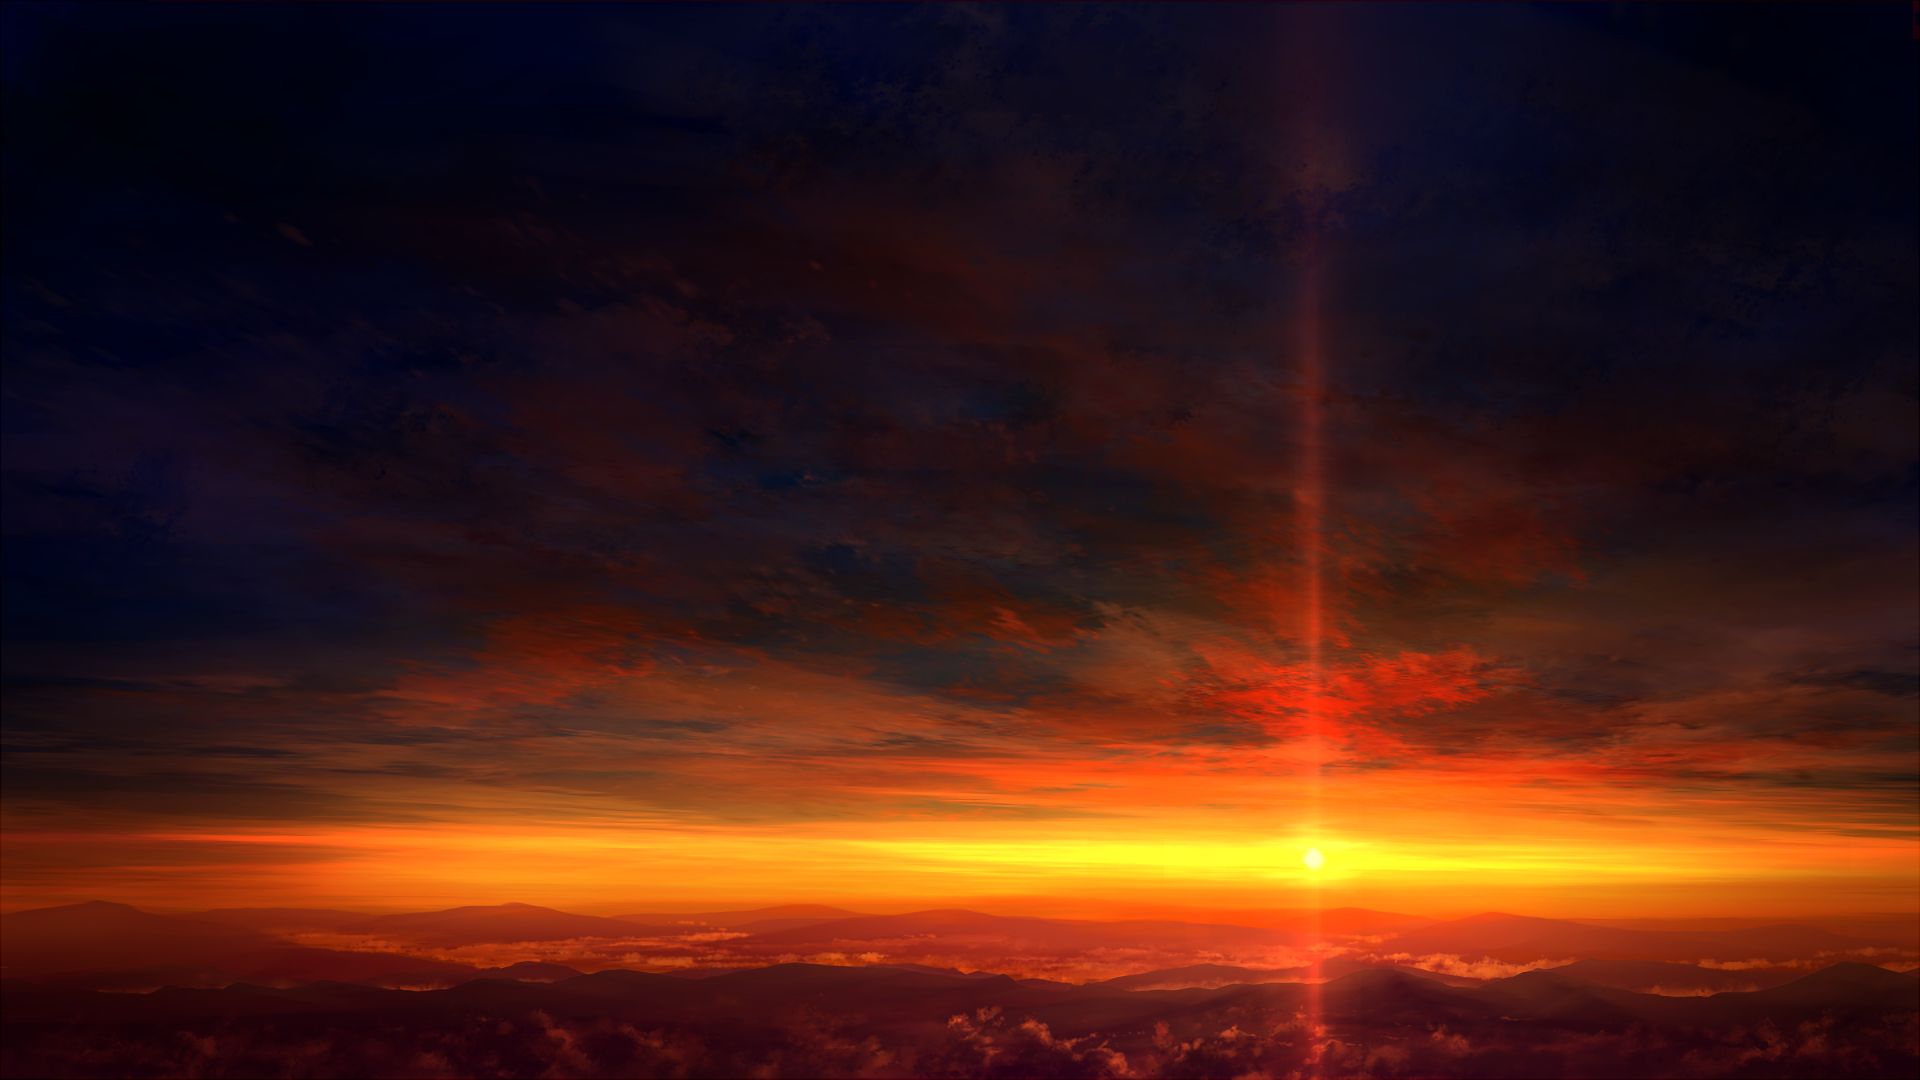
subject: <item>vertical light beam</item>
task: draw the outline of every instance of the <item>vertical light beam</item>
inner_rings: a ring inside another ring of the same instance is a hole
[[[1299,634],[1305,668],[1305,693],[1301,708],[1303,736],[1309,764],[1305,782],[1307,836],[1318,844],[1322,825],[1322,764],[1325,753],[1323,723],[1324,663],[1324,622],[1323,577],[1325,496],[1324,432],[1324,361],[1320,312],[1320,249],[1318,200],[1310,198],[1305,207],[1306,225],[1296,311],[1298,461],[1295,485],[1297,542],[1302,579]],[[1309,876],[1307,1028],[1312,1075],[1322,1075],[1322,1019],[1321,876],[1316,868]]]

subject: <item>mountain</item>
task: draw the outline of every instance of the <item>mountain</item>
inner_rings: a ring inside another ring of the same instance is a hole
[[[1852,939],[1880,946],[1920,950],[1920,919],[1911,912],[1816,916],[1792,919],[1790,924],[1814,927]],[[1780,924],[1780,919],[1720,917],[1642,918],[1580,918],[1573,921],[1595,925],[1636,929],[1697,931],[1753,928]]]
[[[1447,955],[1528,963],[1544,959],[1634,959],[1667,961],[1708,959],[1725,961],[1810,959],[1863,947],[1868,943],[1814,927],[1795,925],[1770,925],[1704,930],[1652,930],[1491,913],[1409,929],[1374,947],[1378,955]]]
[[[1373,968],[1352,972],[1318,987],[1323,1017],[1351,1024],[1374,1027],[1386,1023],[1427,1026],[1484,1019],[1488,1004],[1479,990],[1453,987],[1411,972],[1387,968]]]
[[[1719,1019],[1819,1015],[1841,1022],[1886,1014],[1894,1010],[1920,1010],[1920,982],[1905,974],[1862,963],[1849,962],[1833,965],[1788,983],[1749,993],[1730,993],[1699,1000],[1704,1014]]]
[[[1475,987],[1483,984],[1478,980],[1397,965],[1371,963],[1345,957],[1335,957],[1323,961],[1318,970],[1308,966],[1281,968],[1254,968],[1221,964],[1200,964],[1143,972],[1107,979],[1091,985],[1127,991],[1214,988],[1240,984],[1252,985],[1330,981],[1361,971],[1388,970],[1448,986]]]
[[[1667,996],[1691,996],[1734,991],[1749,991],[1788,982],[1805,974],[1803,969],[1775,967],[1730,970],[1700,967],[1690,964],[1629,960],[1582,960],[1571,964],[1550,969],[1557,977],[1594,986]]]
[[[211,988],[241,982],[281,986],[325,982],[401,987],[446,987],[479,975],[473,966],[382,951],[347,951],[296,946],[257,930],[196,916],[157,915],[122,904],[91,902],[60,907],[23,911],[0,916],[0,960],[5,977],[53,980],[70,987],[109,990],[142,990],[162,986]],[[278,922],[281,914],[264,917],[248,914],[241,922]]]
[[[1166,921],[1282,929],[1303,934],[1315,931],[1325,936],[1340,938],[1376,936],[1400,932],[1439,921],[1435,918],[1353,907],[1329,908],[1206,908],[1180,909],[1154,917]]]
[[[370,917],[367,913],[318,908],[288,908],[257,907],[209,909],[192,916],[199,920],[275,934],[315,931],[324,932],[339,932],[364,922]]]
[[[1279,982],[1297,982],[1307,977],[1309,969],[1305,967],[1260,969],[1220,964],[1198,964],[1144,972],[1109,979],[1093,984],[1104,988],[1127,991],[1214,988],[1238,984],[1255,984]]]
[[[1622,1030],[1638,1020],[1679,1014],[1679,1007],[1668,1008],[1668,1004],[1693,1000],[1664,998],[1622,991],[1561,976],[1554,970],[1536,970],[1489,982],[1476,993],[1486,1001],[1498,1004],[1500,1016],[1577,1031]]]
[[[550,983],[480,979],[442,990],[404,992],[326,982],[281,989],[241,983],[219,989],[165,989],[145,994],[102,994],[8,980],[0,983],[0,1074],[12,1076],[111,1074],[224,1076],[465,1075],[673,1076],[677,1075],[854,1076],[1334,1075],[1712,1077],[1737,1075],[1907,1077],[1919,1063],[1912,1037],[1920,1018],[1920,980],[1866,965],[1839,964],[1770,990],[1698,998],[1661,997],[1591,985],[1555,971],[1537,971],[1464,989],[1382,966],[1355,970],[1319,985],[1292,983],[1131,991],[1107,985],[1024,985],[1008,978],[883,966],[777,965],[696,979],[612,969]]]
[[[1119,946],[1135,947],[1245,950],[1299,941],[1297,934],[1284,930],[1159,920],[1092,921],[993,915],[962,909],[937,909],[904,914],[859,916],[757,933],[737,944],[747,947],[818,947],[915,941],[937,941],[944,947],[960,951],[1024,950],[1053,954]]]
[[[1869,1021],[1920,1013],[1920,984],[1901,974],[1866,964],[1840,963],[1777,986],[1755,991],[1730,991],[1704,996],[1669,996],[1638,993],[1599,986],[1557,969],[1534,971],[1488,984],[1483,993],[1513,1016],[1552,1021],[1563,1027],[1603,1025],[1614,1031],[1632,1022],[1657,1027],[1732,1031],[1766,1022],[1784,1026],[1818,1020],[1828,1023]]]
[[[187,985],[216,986],[238,981],[284,987],[288,985],[333,982],[406,989],[447,987],[484,974],[469,965],[384,952],[360,952],[298,947],[283,947],[238,955],[222,961],[208,979]]]
[[[473,972],[473,978],[546,983],[560,982],[580,976],[581,972],[566,965],[548,962],[524,961],[504,967],[483,969]]]
[[[214,965],[230,958],[271,948],[278,942],[254,931],[188,917],[155,915],[123,904],[96,901],[57,907],[20,911],[0,916],[0,969],[8,978],[69,972]]]
[[[1398,933],[1435,922],[1432,918],[1352,907],[1322,909],[1283,909],[1264,913],[1248,912],[1246,919],[1230,918],[1226,921],[1263,926],[1280,926],[1305,931],[1312,928],[1324,936],[1341,937],[1360,937]]]
[[[353,933],[435,947],[454,947],[478,944],[565,940],[583,938],[634,938],[653,932],[673,932],[672,928],[650,928],[619,919],[574,914],[534,905],[510,903],[500,905],[459,907],[440,911],[379,916],[361,921],[345,929]]]
[[[696,929],[771,931],[797,928],[834,920],[860,916],[859,912],[824,905],[806,904],[793,904],[753,909],[682,913],[634,914],[613,916],[620,920],[656,926],[682,927]]]

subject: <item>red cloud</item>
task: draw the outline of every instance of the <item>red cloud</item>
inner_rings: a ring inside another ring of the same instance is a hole
[[[1275,662],[1233,646],[1207,644],[1196,647],[1207,668],[1196,677],[1198,703],[1293,734],[1310,716],[1334,728],[1320,731],[1355,750],[1363,744],[1378,750],[1398,741],[1373,727],[1371,722],[1439,712],[1485,698],[1496,690],[1496,664],[1467,646],[1434,653],[1406,651],[1391,655],[1365,655],[1331,660],[1319,673],[1299,661]]]

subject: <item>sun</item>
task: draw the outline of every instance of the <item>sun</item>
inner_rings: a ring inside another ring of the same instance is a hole
[[[1306,849],[1302,856],[1302,861],[1307,868],[1317,871],[1321,869],[1325,861],[1323,853],[1316,847]]]

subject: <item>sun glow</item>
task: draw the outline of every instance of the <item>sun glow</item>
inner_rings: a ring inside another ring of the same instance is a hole
[[[1302,856],[1302,862],[1308,869],[1316,871],[1320,870],[1325,862],[1324,854],[1316,847],[1307,849]]]

